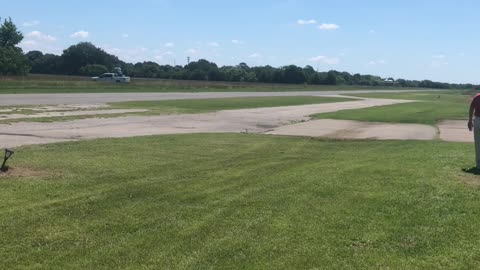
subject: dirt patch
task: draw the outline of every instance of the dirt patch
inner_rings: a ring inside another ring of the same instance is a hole
[[[1,94],[0,106],[30,105],[61,104],[93,104],[119,102],[134,101],[161,100],[199,99],[223,98],[244,97],[287,96],[314,96],[351,95],[374,93],[400,93],[417,92],[420,90],[347,90],[343,91],[305,91],[271,92],[210,92],[188,93],[69,93],[47,94]],[[422,90],[426,92],[438,92],[443,90]]]
[[[274,130],[266,133],[268,134],[302,136],[318,137],[322,137],[338,139],[368,139],[391,140],[432,140],[436,138],[437,134],[437,130],[433,127],[427,125],[411,124],[399,124],[381,123],[341,120],[323,119],[279,127]]]
[[[473,187],[480,187],[480,177],[470,176],[463,176],[459,177],[459,180],[466,185]]]
[[[471,169],[462,169],[463,173],[462,174],[458,176],[458,180],[468,186],[472,187],[476,187],[480,188],[480,174],[478,169],[473,168]]]
[[[52,174],[48,172],[31,168],[24,167],[10,166],[7,172],[0,172],[0,179],[19,178],[23,178],[23,177],[27,178],[34,177],[42,177],[47,176]]]
[[[309,115],[325,112],[331,112],[348,109],[356,109],[410,102],[403,100],[373,99],[349,101],[344,102],[306,105],[234,110],[226,110],[212,113],[153,116],[131,116],[112,118],[94,118],[62,122],[40,123],[30,123],[24,122],[7,125],[0,124],[0,147],[13,147],[30,144],[82,139],[125,137],[166,134],[226,132],[240,133],[248,130],[248,133],[264,133],[276,127],[296,122],[310,120]]]
[[[467,128],[467,120],[446,120],[438,123],[438,127],[440,134],[440,139],[445,141],[458,142],[474,142],[473,133],[474,132],[470,132]]]
[[[66,111],[60,111],[44,112],[32,114],[0,114],[0,120],[26,119],[43,118],[57,117],[80,116],[103,115],[115,114],[132,113],[136,113],[149,111],[146,109],[108,109],[106,110],[95,110],[87,111],[89,110]]]

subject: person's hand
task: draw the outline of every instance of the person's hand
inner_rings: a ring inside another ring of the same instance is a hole
[[[473,130],[473,124],[471,120],[469,120],[467,125],[470,132],[471,131]]]

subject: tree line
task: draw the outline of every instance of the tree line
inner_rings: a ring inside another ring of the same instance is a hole
[[[0,75],[26,75],[27,73],[42,74],[75,75],[92,76],[111,71],[115,67],[121,67],[125,74],[132,77],[186,80],[278,83],[322,85],[396,86],[401,87],[413,87],[447,89],[451,88],[460,89],[470,89],[479,87],[471,84],[454,84],[438,82],[427,80],[422,81],[390,78],[384,79],[378,76],[371,75],[353,74],[334,70],[318,72],[311,66],[301,67],[290,65],[276,68],[268,65],[251,67],[244,63],[233,66],[221,66],[204,59],[194,61],[182,66],[161,65],[155,62],[149,61],[134,63],[126,63],[115,56],[88,42],[81,42],[65,49],[61,55],[50,54],[37,51],[31,51],[24,54],[21,48],[17,47],[23,38],[22,32],[18,31],[12,20],[8,18],[0,27]]]

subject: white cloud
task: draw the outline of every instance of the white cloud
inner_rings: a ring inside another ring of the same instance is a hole
[[[24,40],[20,42],[19,46],[23,48],[25,47],[29,47],[37,45],[37,42],[33,40]]]
[[[118,48],[112,47],[114,48],[107,48],[104,50],[111,54],[119,56],[117,55],[122,52],[122,50]]]
[[[302,25],[312,24],[316,24],[317,22],[317,21],[313,19],[307,20],[299,19],[298,21],[297,19],[297,24]]]
[[[260,58],[261,56],[262,55],[258,53],[255,53],[251,54],[247,57],[252,58]]]
[[[335,30],[341,27],[338,26],[340,25],[328,23],[323,23],[318,26],[318,29],[323,30]]]
[[[376,31],[372,29],[370,31],[369,29],[369,34],[376,34]]]
[[[442,54],[436,54],[438,55],[433,55],[432,58],[437,59],[442,59],[446,58],[446,55]]]
[[[214,47],[218,47],[221,45],[219,43],[215,42],[210,42],[206,44],[209,46]]]
[[[129,34],[125,33],[124,33],[120,36],[123,38],[128,38],[129,36]]]
[[[160,53],[154,56],[155,58],[159,60],[163,60],[165,56],[173,56],[174,54],[174,53],[170,51],[165,51],[167,52]]]
[[[35,21],[27,21],[23,23],[23,26],[26,27],[31,27],[39,25],[41,23],[37,20],[33,20]]]
[[[234,44],[240,44],[238,45],[243,44],[244,44],[244,42],[239,40],[234,39],[230,41]]]
[[[164,44],[164,47],[174,47],[175,44],[172,42],[168,42]]]
[[[187,54],[196,54],[198,51],[195,49],[192,48],[187,50],[184,52]]]
[[[431,62],[430,66],[434,68],[438,68],[443,67],[449,65],[449,63],[445,61],[440,61],[436,60]]]
[[[331,65],[335,65],[339,63],[341,61],[338,58],[334,57],[328,57],[320,55],[320,56],[313,57],[308,60],[311,62],[318,62]]]
[[[50,35],[44,34],[39,31],[34,31],[27,33],[25,36],[26,38],[33,39],[40,41],[51,42],[56,41],[56,38]]]
[[[383,65],[387,63],[385,60],[381,59],[382,60],[373,60],[368,62],[367,65],[371,66],[376,65]]]
[[[41,40],[35,39],[24,39],[19,45],[25,52],[35,50],[42,51],[40,52],[46,53],[61,54],[62,50],[63,49],[52,45],[54,43],[50,42],[46,42]]]
[[[87,38],[89,36],[89,32],[83,30],[79,30],[81,31],[78,31],[70,35],[71,38]]]
[[[52,47],[53,42],[57,40],[56,38],[50,35],[42,33],[39,31],[33,31],[25,34],[26,39],[25,39],[18,45],[25,51],[38,50],[47,53],[53,53],[58,54],[61,50],[53,45]]]
[[[157,54],[156,50],[155,52],[144,47],[128,48],[123,48],[113,47],[107,44],[102,44],[104,45],[100,45],[100,47],[109,53],[118,56],[121,60],[129,62],[136,62],[151,61]]]

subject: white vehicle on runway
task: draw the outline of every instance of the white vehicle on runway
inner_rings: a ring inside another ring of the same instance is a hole
[[[92,77],[92,80],[95,81],[108,82],[125,83],[129,83],[130,81],[130,77],[124,76],[120,68],[115,68],[115,72],[113,73],[104,73],[101,75],[96,77]]]

